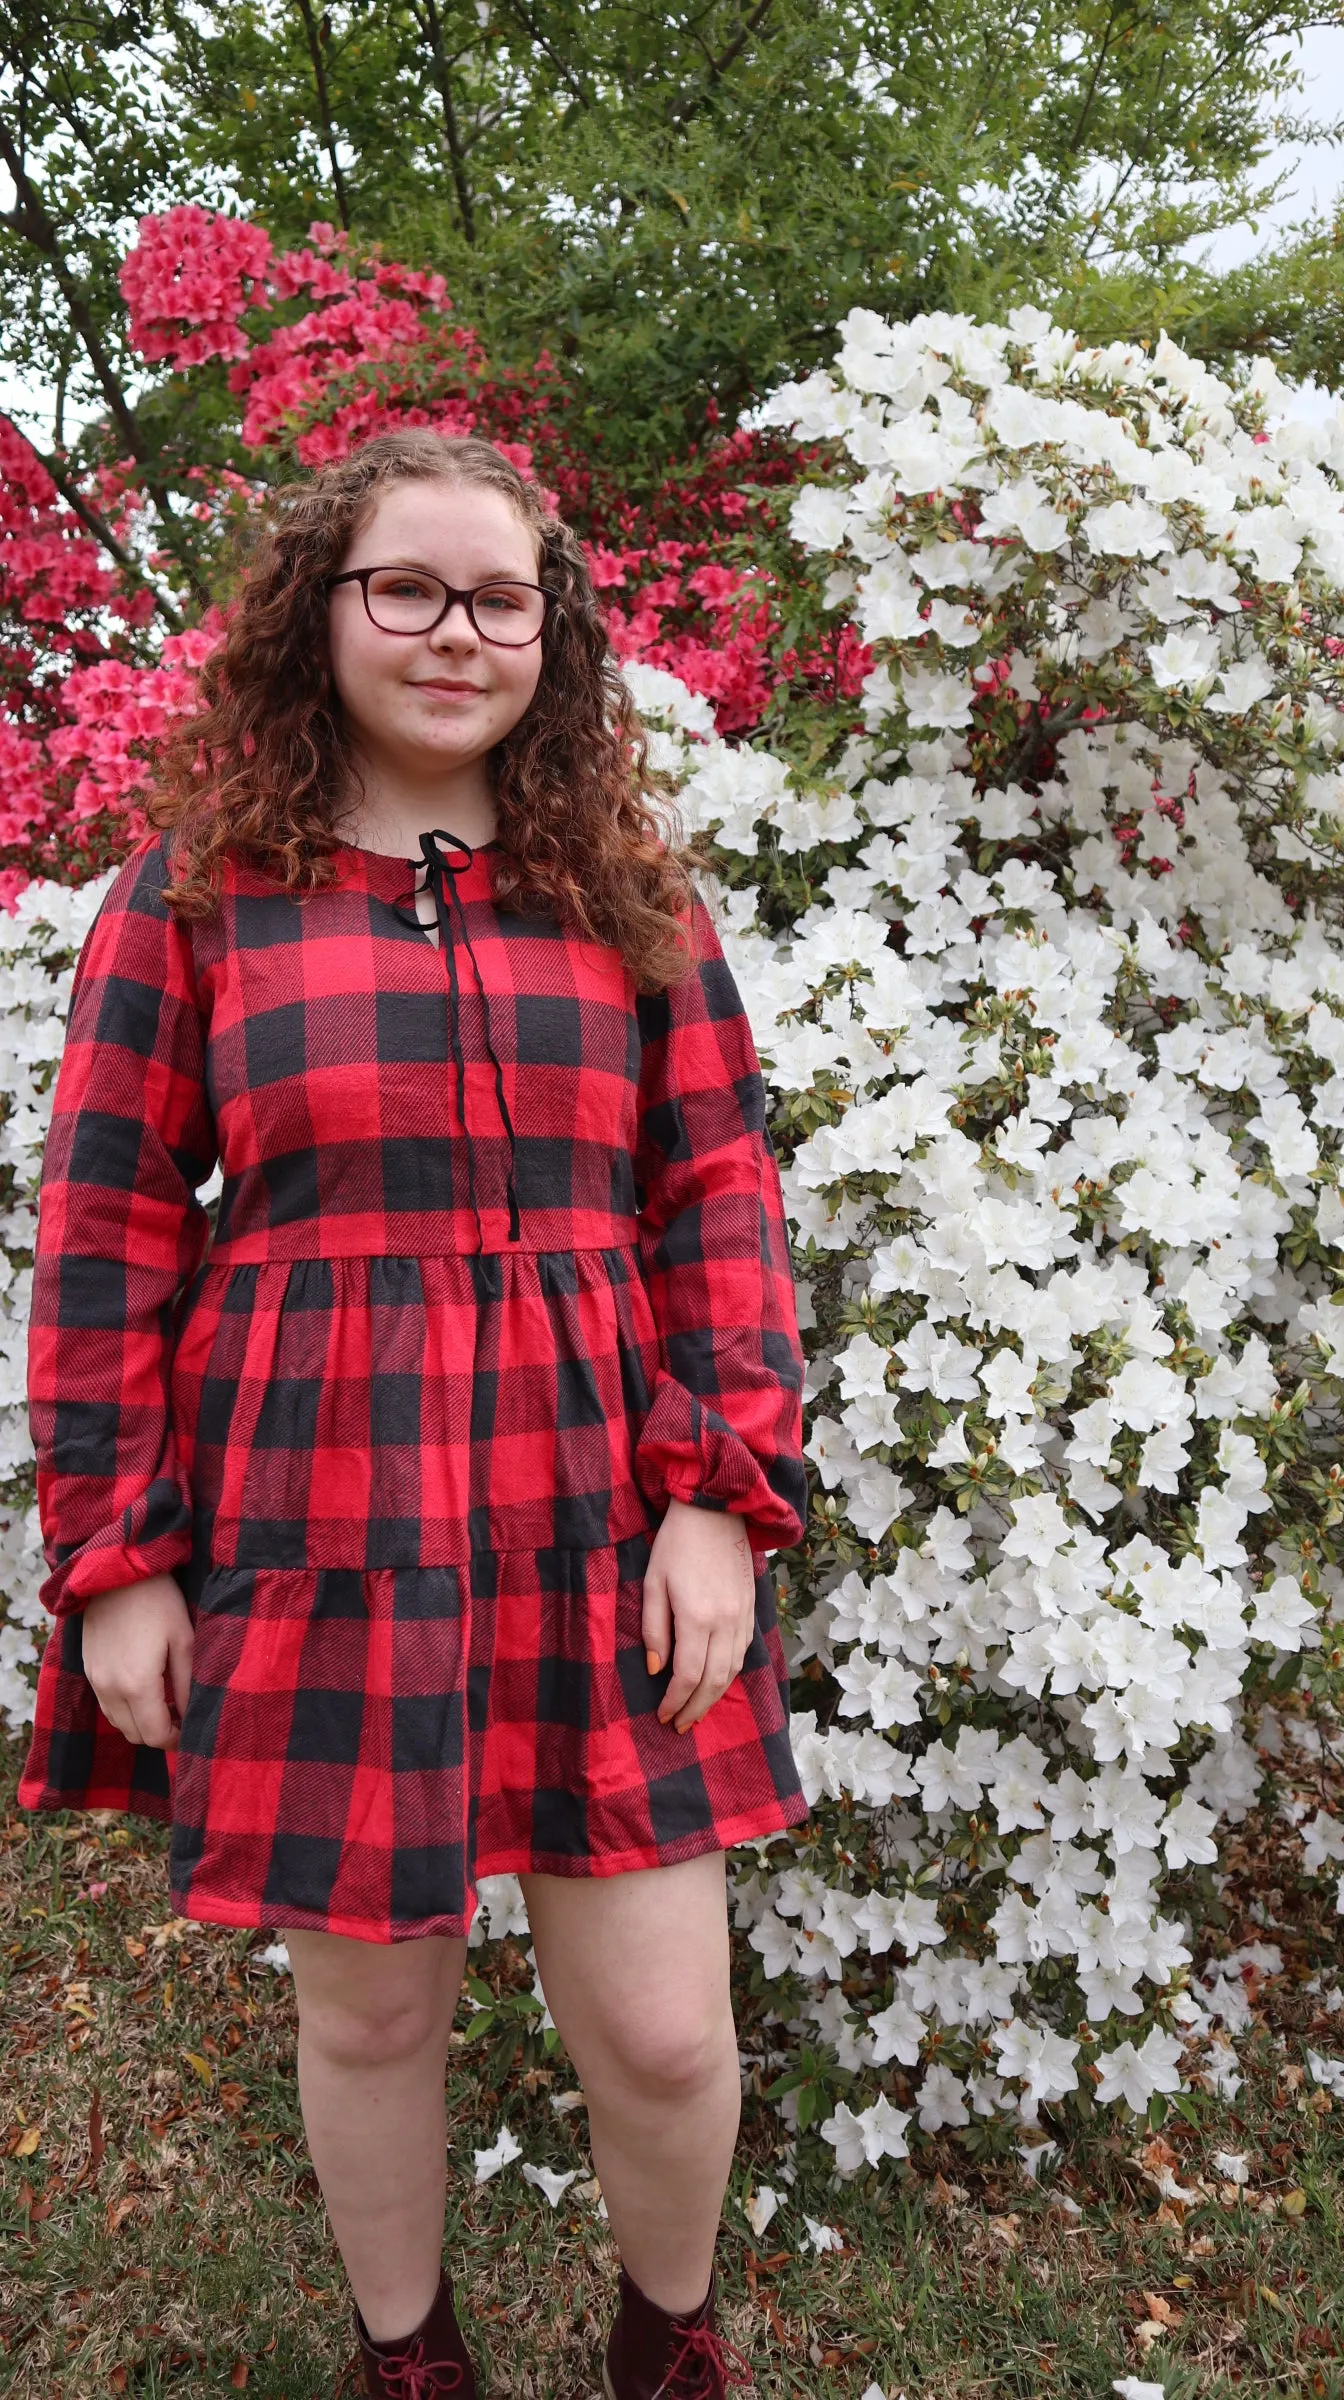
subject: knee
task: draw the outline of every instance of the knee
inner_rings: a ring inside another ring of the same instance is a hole
[[[650,2095],[691,2100],[722,2078],[730,2078],[735,2091],[738,2084],[736,2032],[729,2008],[706,2006],[700,2010],[690,2006],[673,2014],[649,2007],[636,2017],[608,2029],[607,2056],[609,2066],[624,2084]]]
[[[356,1999],[342,2000],[326,1995],[317,2003],[300,2004],[300,2041],[328,2065],[345,2071],[393,2066],[418,2057],[438,2039],[447,2051],[448,2023],[443,2010],[427,1995],[412,1995],[371,2006]]]

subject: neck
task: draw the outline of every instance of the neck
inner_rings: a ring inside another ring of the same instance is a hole
[[[474,849],[497,838],[498,813],[483,759],[465,770],[441,769],[421,777],[380,768],[374,761],[359,760],[359,782],[340,830],[342,837],[363,848],[407,857],[418,853],[421,834],[438,830],[455,835]]]

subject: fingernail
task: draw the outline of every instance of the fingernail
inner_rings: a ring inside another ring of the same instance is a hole
[[[661,1657],[654,1649],[646,1649],[646,1656],[647,1670],[651,1677],[657,1675],[661,1669]]]

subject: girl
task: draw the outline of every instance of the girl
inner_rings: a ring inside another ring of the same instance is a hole
[[[116,1806],[171,1819],[172,1906],[186,1917],[281,1932],[295,1969],[300,2099],[314,2164],[349,2278],[368,2393],[417,2400],[478,2390],[441,2261],[445,2197],[444,2065],[480,1877],[519,1874],[548,2003],[586,2092],[593,2156],[621,2257],[618,2310],[602,2366],[606,2400],[710,2400],[750,2377],[715,2325],[714,2241],[740,2113],[723,1852],[806,1817],[789,1745],[787,1683],[765,1554],[802,1537],[801,1352],[778,1172],[750,1028],[686,854],[659,838],[641,740],[576,539],[491,444],[418,432],[381,437],[281,498],[193,717],[167,755],[153,833],[120,870],[81,954],[44,1170],[32,1316],[30,1390],[52,1628],[21,1799],[31,1808]],[[224,1185],[213,1235],[197,1193],[219,1161]]]

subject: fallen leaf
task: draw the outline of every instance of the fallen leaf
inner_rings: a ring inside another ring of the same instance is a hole
[[[115,2234],[129,2217],[135,2212],[138,2206],[137,2196],[133,2194],[123,2194],[120,2198],[108,2204],[106,2215],[106,2229],[109,2234]]]
[[[1279,2204],[1282,2213],[1290,2217],[1299,2217],[1304,2214],[1307,2206],[1307,2194],[1298,2187],[1290,2190],[1282,2196]]]
[[[248,2381],[248,2367],[246,2362],[240,2359],[234,2362],[230,2375],[230,2387],[235,2390],[244,2390]]]
[[[142,1960],[146,1955],[146,1943],[127,1935],[124,1939],[126,1949],[133,1960]]]
[[[307,2297],[326,2303],[330,2301],[332,2295],[329,2291],[313,2285],[295,2270],[294,2281]]]
[[[119,2365],[111,2371],[109,2378],[111,2389],[115,2392],[120,2393],[125,2391],[127,2383],[127,2369],[123,2366]]]
[[[1178,2155],[1166,2139],[1158,2134],[1145,2143],[1139,2154],[1141,2164],[1151,2173],[1157,2173],[1164,2169],[1173,2170],[1181,2164]]]
[[[1175,2307],[1159,2294],[1145,2291],[1143,2297],[1150,2318],[1154,2319],[1162,2326],[1176,2326],[1182,2321],[1182,2311]]]
[[[988,2230],[1009,2249],[1016,2249],[1020,2241],[1020,2219],[1015,2213],[1002,2216],[991,2216],[988,2222]]]
[[[208,2059],[193,2051],[183,2051],[182,2056],[192,2068],[203,2084],[209,2087],[213,2082],[213,2070]]]
[[[13,2150],[13,2155],[20,2158],[27,2158],[33,2156],[39,2148],[41,2136],[39,2127],[29,2127],[21,2135]]]

